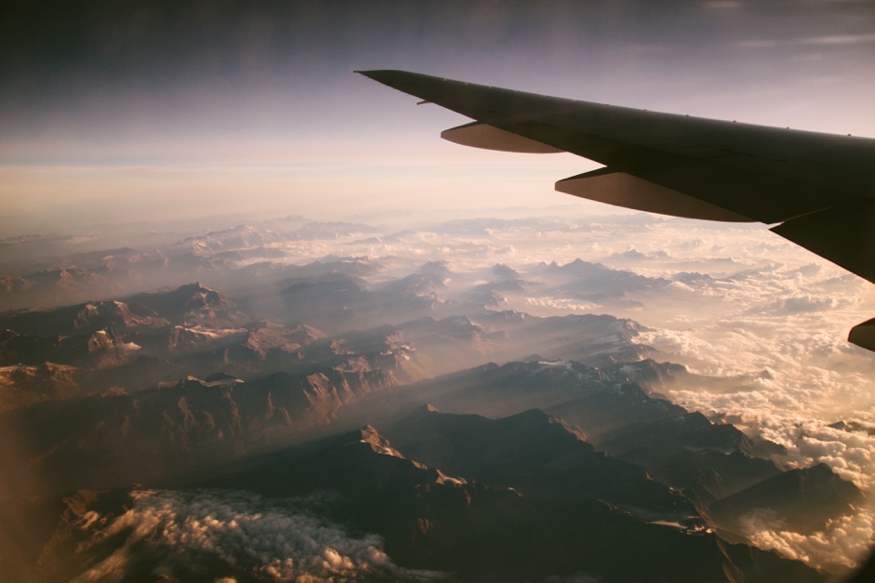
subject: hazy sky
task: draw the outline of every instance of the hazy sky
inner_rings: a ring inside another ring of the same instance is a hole
[[[471,150],[439,140],[439,131],[467,120],[435,106],[415,106],[415,100],[350,72],[354,69],[396,68],[551,94],[673,112],[838,133],[875,136],[875,2],[810,0],[774,1],[410,2],[405,0],[377,2],[111,2],[19,3],[6,9],[0,31],[0,236],[50,229],[69,231],[99,222],[228,214],[276,215],[301,214],[330,219],[397,208],[444,209],[567,204],[570,198],[552,191],[554,181],[595,167],[571,155],[525,156]]]

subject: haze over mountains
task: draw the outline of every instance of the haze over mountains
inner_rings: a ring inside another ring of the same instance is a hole
[[[0,491],[3,514],[25,528],[2,532],[3,577],[9,580],[293,580],[298,577],[392,580],[820,581],[846,572],[864,554],[874,532],[870,498],[875,419],[870,395],[872,357],[850,345],[826,342],[833,329],[867,307],[853,281],[746,226],[715,229],[698,243],[670,242],[677,223],[641,216],[588,219],[525,218],[458,221],[403,230],[357,223],[318,223],[298,217],[201,232],[152,236],[152,246],[96,249],[98,242],[38,236],[6,240],[0,295]],[[618,230],[638,234],[641,250],[605,243]],[[742,334],[733,325],[740,321],[758,323]]]

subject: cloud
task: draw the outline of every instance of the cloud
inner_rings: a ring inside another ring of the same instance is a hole
[[[840,476],[870,491],[875,473],[875,437],[828,427],[837,420],[875,421],[875,356],[846,342],[848,328],[871,317],[875,302],[872,286],[756,225],[719,225],[669,220],[648,223],[647,228],[631,229],[623,222],[599,217],[588,231],[545,232],[534,223],[517,222],[512,229],[493,228],[488,235],[467,235],[468,244],[478,243],[483,254],[463,253],[452,255],[454,271],[485,269],[499,261],[517,271],[527,280],[538,281],[536,262],[565,264],[578,257],[651,277],[662,277],[674,283],[659,290],[625,290],[625,295],[644,306],[636,312],[627,305],[596,306],[580,299],[544,294],[536,287],[525,297],[514,300],[516,309],[532,313],[549,310],[551,314],[602,311],[636,320],[647,327],[635,341],[660,349],[666,360],[687,365],[697,375],[691,384],[666,387],[667,397],[683,406],[735,424],[751,436],[769,439],[785,446],[788,453],[778,461],[792,468],[826,463]],[[811,564],[840,569],[852,565],[871,542],[870,508],[837,520],[822,533],[804,536],[782,530],[779,525],[751,519],[751,541],[764,548],[773,548],[784,556],[803,557]],[[426,256],[429,245],[461,250],[461,242],[437,235],[419,247]],[[512,241],[514,253],[501,259],[492,250]]]
[[[782,529],[782,525],[770,513],[763,511],[756,511],[740,518],[739,523],[748,538],[759,548],[774,550],[786,557],[801,561],[811,566],[833,573],[844,573],[851,569],[858,567],[870,552],[871,542],[875,536],[875,517],[869,509],[853,515],[843,516],[830,522],[824,530],[808,535],[804,535]]]
[[[824,35],[784,40],[762,39],[756,39],[740,41],[737,46],[747,49],[753,49],[772,48],[784,46],[841,46],[863,44],[875,43],[875,34],[849,34],[847,35]]]
[[[525,300],[526,306],[533,306],[551,308],[556,310],[577,313],[584,313],[592,311],[601,307],[600,305],[574,298],[541,297],[537,298],[530,297]]]
[[[126,535],[125,542],[110,555],[74,580],[78,583],[93,581],[121,581],[131,574],[151,567],[153,574],[170,574],[183,577],[206,568],[223,576],[219,581],[236,581],[239,577],[267,581],[323,581],[334,580],[357,581],[380,580],[416,581],[446,580],[440,573],[404,569],[395,565],[382,549],[384,541],[377,535],[352,536],[342,527],[326,520],[316,512],[331,501],[316,496],[300,499],[266,500],[256,495],[244,492],[214,491],[187,492],[143,490],[132,493],[133,506],[114,520],[90,511],[78,526],[92,536],[87,546],[97,547],[106,540]]]
[[[779,298],[764,308],[764,311],[769,311],[781,315],[788,315],[809,312],[821,312],[831,310],[856,307],[860,302],[859,298],[838,298],[828,295],[815,295],[810,293],[801,295]]]

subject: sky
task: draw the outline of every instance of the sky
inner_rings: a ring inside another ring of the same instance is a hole
[[[107,223],[190,218],[228,214],[249,218],[298,214],[325,219],[384,213],[401,208],[427,213],[482,212],[497,208],[581,205],[597,214],[604,207],[553,192],[554,181],[597,167],[592,162],[567,154],[528,156],[472,150],[439,140],[440,130],[467,122],[465,118],[388,89],[350,71],[393,68],[560,96],[701,116],[844,134],[875,136],[875,3],[847,1],[677,1],[427,2],[60,2],[51,7],[21,3],[9,8],[0,29],[0,237],[36,232],[73,232]]]

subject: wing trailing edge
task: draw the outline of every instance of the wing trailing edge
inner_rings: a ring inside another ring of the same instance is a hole
[[[869,199],[853,203],[839,205],[787,221],[771,228],[772,231],[793,242],[872,282],[875,282],[875,216],[875,200]]]
[[[753,220],[723,208],[622,172],[617,172],[607,168],[603,168],[558,181],[554,186],[557,191],[600,202],[637,210],[679,217],[718,221],[743,222],[753,222]]]

